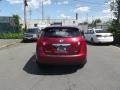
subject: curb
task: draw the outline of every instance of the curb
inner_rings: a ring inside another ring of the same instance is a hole
[[[22,41],[17,41],[12,43],[11,43],[1,46],[0,45],[0,49],[11,46],[16,44]]]

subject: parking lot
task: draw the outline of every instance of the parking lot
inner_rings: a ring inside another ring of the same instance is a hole
[[[53,66],[42,69],[36,65],[35,60],[35,55],[34,57],[35,51],[35,43],[20,43],[0,50],[0,90],[120,90],[120,48],[110,45],[88,45],[88,61],[84,68],[80,69],[74,66]]]

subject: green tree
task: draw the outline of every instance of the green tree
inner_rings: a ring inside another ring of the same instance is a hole
[[[17,31],[20,31],[21,30],[21,26],[19,21],[20,17],[17,15],[13,15],[13,20],[14,26]]]
[[[95,23],[101,23],[102,22],[101,19],[97,19],[96,18]]]
[[[117,19],[113,19],[113,22],[112,20],[110,27],[109,25],[109,30],[114,33],[117,34],[117,33],[120,29],[120,0],[107,0],[107,3],[108,1],[111,9],[111,10],[116,18]]]
[[[95,27],[96,27],[97,23],[101,23],[102,22],[101,19],[95,19],[97,20],[93,20],[91,24],[90,25],[90,26]]]
[[[19,19],[20,19],[18,15],[13,15],[14,22],[16,26],[19,26],[20,22],[19,24]]]
[[[86,21],[82,23],[85,25],[89,23]]]
[[[111,10],[116,18],[118,18],[116,20],[119,24],[120,22],[120,0],[107,0],[108,4],[109,3]]]

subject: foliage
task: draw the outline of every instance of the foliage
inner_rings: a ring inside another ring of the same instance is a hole
[[[101,23],[102,22],[101,19],[96,19],[95,22],[97,23]]]
[[[13,15],[13,20],[15,29],[19,31],[21,30],[21,26],[19,21],[20,17],[17,15]]]
[[[115,34],[117,30],[117,26],[116,28],[117,24],[116,20],[113,20],[108,27],[108,31],[109,31],[115,35]]]
[[[110,5],[111,10],[116,18],[117,19],[114,19],[108,29],[108,30],[114,34],[114,42],[116,43],[120,43],[120,0],[108,0],[108,1]]]
[[[86,21],[82,23],[85,25],[89,23]]]
[[[101,23],[102,22],[101,19],[97,19],[93,21],[91,22],[93,23],[89,24],[89,27],[96,27],[97,23]]]
[[[109,2],[109,3],[111,10],[116,18],[117,19],[113,19],[113,22],[112,20],[111,24],[108,29],[110,31],[114,34],[118,34],[116,33],[119,32],[120,28],[120,0],[110,0],[106,1]]]
[[[21,39],[23,34],[21,33],[0,33],[0,39]]]
[[[95,27],[97,23],[101,23],[102,21],[99,19],[94,20],[92,23]]]
[[[117,22],[120,23],[120,0],[107,0],[108,4],[109,3],[111,10],[116,18],[117,18]]]
[[[6,33],[10,32],[13,33],[11,32],[15,33],[20,32],[22,30],[22,26],[19,21],[19,19],[20,19],[18,15],[12,15],[14,16],[10,17],[10,21],[7,23],[0,23],[0,33]]]
[[[120,45],[120,26],[118,22],[116,21],[118,20],[113,20],[110,25],[109,24],[108,31],[111,31],[109,32],[113,33],[114,37],[114,43],[118,44],[119,43]]]

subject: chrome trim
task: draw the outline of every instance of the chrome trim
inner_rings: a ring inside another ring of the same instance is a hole
[[[47,55],[45,56],[52,57],[76,57],[81,55]]]
[[[59,47],[61,46],[66,47],[71,46],[71,44],[52,44],[52,46]]]

